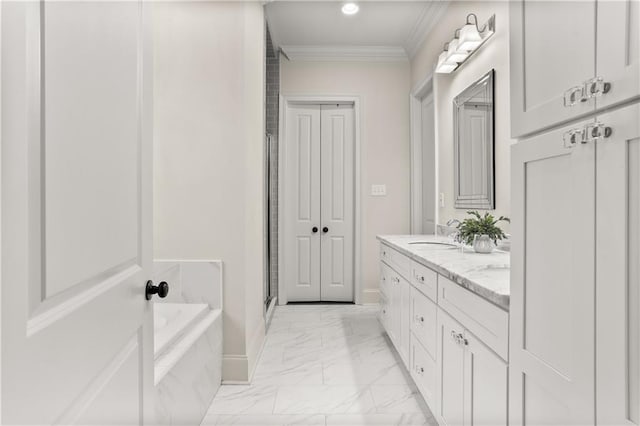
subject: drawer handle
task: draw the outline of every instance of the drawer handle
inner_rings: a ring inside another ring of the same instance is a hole
[[[415,370],[417,374],[423,375],[424,373],[424,368],[417,365],[416,364]]]
[[[452,339],[456,342],[456,344],[464,346],[468,346],[468,340],[464,337],[462,333],[458,333],[454,330],[451,330],[451,335]]]
[[[425,323],[424,322],[424,317],[422,316],[416,315],[415,318],[415,322]]]

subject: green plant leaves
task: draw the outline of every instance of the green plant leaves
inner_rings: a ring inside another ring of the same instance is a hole
[[[501,221],[510,222],[510,218],[503,216],[496,218],[487,211],[483,216],[477,211],[469,211],[466,213],[473,217],[471,217],[466,219],[458,225],[458,240],[468,245],[472,245],[474,240],[474,235],[487,235],[496,245],[498,240],[507,238],[502,229],[496,225]]]

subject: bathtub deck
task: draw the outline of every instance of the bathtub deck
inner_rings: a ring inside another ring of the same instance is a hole
[[[202,424],[207,425],[342,425],[438,425],[433,417],[398,358],[376,317],[377,306],[333,305],[277,306],[266,340],[265,346],[251,385],[223,385],[218,392]]]

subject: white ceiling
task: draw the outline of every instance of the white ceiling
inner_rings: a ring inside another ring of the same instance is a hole
[[[355,54],[368,51],[395,52],[394,55],[412,56],[433,25],[446,9],[449,2],[442,0],[404,1],[359,1],[360,10],[356,15],[348,16],[341,13],[342,1],[274,1],[266,5],[266,15],[273,42],[276,48],[281,47],[285,53],[305,51],[313,52],[344,51],[344,55]]]

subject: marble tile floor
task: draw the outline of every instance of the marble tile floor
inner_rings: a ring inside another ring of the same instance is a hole
[[[223,385],[218,392],[201,425],[244,425],[248,426],[295,425],[348,426],[373,425],[379,426],[414,425],[437,426],[436,422],[413,383],[391,343],[376,318],[377,306],[332,305],[290,305],[277,307],[267,335],[262,354],[250,385]]]

